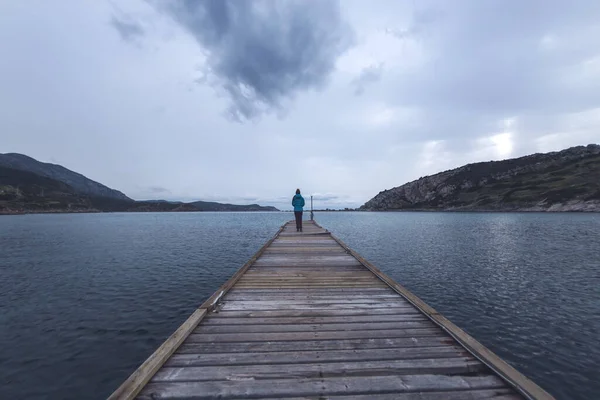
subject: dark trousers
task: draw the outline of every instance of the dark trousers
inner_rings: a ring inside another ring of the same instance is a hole
[[[302,231],[302,218],[303,212],[301,211],[294,211],[295,216],[296,224],[297,231]]]

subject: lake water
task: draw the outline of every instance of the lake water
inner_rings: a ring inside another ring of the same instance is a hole
[[[291,213],[141,213],[133,214],[83,214],[0,216],[0,399],[104,399],[209,296],[269,239],[284,222],[293,218]],[[600,398],[600,214],[472,214],[448,213],[316,213],[318,222],[383,270],[558,398],[571,399]]]

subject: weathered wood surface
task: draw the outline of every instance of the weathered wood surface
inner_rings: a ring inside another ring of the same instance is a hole
[[[133,380],[135,391],[115,392],[112,398],[169,399],[256,398],[440,399],[520,399],[524,397],[546,399],[553,398],[517,372],[507,377],[498,371],[497,357],[467,335],[454,330],[453,325],[438,321],[438,314],[359,256],[316,223],[304,221],[304,232],[296,234],[294,223],[290,222],[208,300],[199,308],[206,313],[199,324],[184,328],[186,339],[175,342],[160,360],[160,369],[155,366],[144,376]]]
[[[305,396],[323,398],[329,395],[405,393],[414,393],[436,391],[446,391],[450,392],[475,390],[480,389],[504,389],[506,384],[494,375],[483,375],[479,376],[431,374],[404,375],[395,373],[387,375],[374,375],[343,377],[311,378],[254,379],[248,376],[244,377],[209,381],[159,382],[151,381],[141,393],[140,399],[182,399],[191,398],[195,399],[234,398],[277,398]]]

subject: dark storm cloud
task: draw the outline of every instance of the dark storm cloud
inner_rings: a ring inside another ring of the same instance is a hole
[[[227,94],[231,101],[229,113],[232,118],[239,121],[253,118],[265,112],[283,110],[286,102],[301,90],[321,89],[334,69],[336,60],[351,45],[353,36],[351,28],[342,20],[338,1],[320,1],[316,2],[267,0],[259,1],[207,0],[186,0],[175,2],[161,2],[155,3],[159,9],[167,12],[191,34],[205,50],[208,81],[214,83]]]
[[[381,63],[376,65],[372,65],[363,69],[360,74],[357,78],[353,80],[352,84],[355,88],[354,95],[361,95],[364,93],[366,86],[378,82],[381,78],[383,70],[383,63]]]
[[[111,18],[110,24],[114,27],[122,39],[129,42],[134,40],[139,37],[144,35],[144,30],[142,26],[137,22],[126,17],[113,15]]]

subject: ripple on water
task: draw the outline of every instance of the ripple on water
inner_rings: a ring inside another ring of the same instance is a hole
[[[292,215],[283,213],[34,215],[2,217],[0,240],[0,398],[57,398],[98,399],[105,398],[276,231]],[[600,361],[600,284],[600,215],[565,214],[317,213],[318,220],[348,244],[557,397],[573,399],[597,398],[600,391],[598,376]]]

